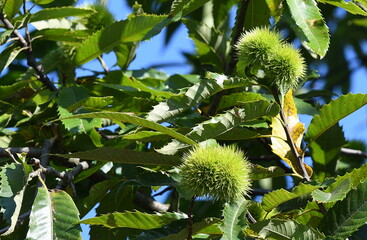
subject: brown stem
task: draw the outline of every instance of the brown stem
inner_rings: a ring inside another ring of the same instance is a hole
[[[38,63],[33,55],[31,45],[31,43],[26,40],[19,32],[18,30],[14,29],[14,27],[12,23],[3,15],[5,14],[0,13],[0,20],[3,24],[6,29],[13,29],[13,31],[12,36],[17,38],[21,46],[26,49],[27,63],[30,67],[32,67],[38,76],[39,80],[50,90],[53,91],[57,91],[57,89],[50,79],[49,78],[45,73],[43,68],[41,64]]]
[[[310,181],[310,177],[307,172],[304,163],[304,157],[300,155],[293,140],[291,136],[290,130],[288,126],[288,122],[285,116],[283,108],[283,105],[279,98],[279,95],[277,90],[274,90],[273,95],[275,99],[275,100],[280,106],[280,116],[283,123],[283,127],[286,134],[287,140],[287,142],[290,147],[292,152],[297,159],[298,159],[299,165],[301,172],[302,177],[308,181]]]
[[[191,199],[188,211],[188,233],[187,240],[192,240],[193,228],[193,223],[192,214],[194,206],[196,196],[195,198],[195,196]]]

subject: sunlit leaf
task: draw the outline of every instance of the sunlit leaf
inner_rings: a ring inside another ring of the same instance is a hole
[[[350,114],[367,104],[367,94],[355,94],[349,93],[338,98],[323,106],[320,110],[320,114],[314,116],[308,128],[306,136],[309,143],[310,143],[319,137],[327,130],[337,123],[339,121]]]
[[[123,212],[118,212],[106,214],[97,217],[86,219],[79,222],[81,223],[93,225],[102,225],[109,228],[125,228],[125,227],[129,228],[144,229],[146,230],[151,229],[158,228],[162,226],[178,220],[187,218],[187,215],[182,213],[169,212],[150,214],[137,211],[132,212],[128,211]]]
[[[284,12],[293,29],[294,29],[298,37],[301,41],[304,47],[309,50],[312,56],[316,58],[323,58],[328,50],[330,41],[328,29],[317,5],[315,0],[286,0],[289,10],[285,11]],[[290,12],[291,16],[288,16],[288,11]]]
[[[23,1],[15,0],[9,0],[5,1],[3,0],[0,6],[3,8],[0,10],[4,11],[4,13],[8,19],[12,19],[19,11],[22,5],[23,5]],[[3,4],[5,5],[1,6]]]
[[[249,203],[249,201],[243,198],[233,203],[227,203],[224,208],[223,213],[223,218],[224,216],[223,222],[220,226],[220,228],[223,232],[223,236],[220,240],[235,240],[239,239],[239,235],[242,229],[246,227],[247,227],[246,214],[247,207]]]
[[[148,113],[147,119],[157,122],[163,121],[169,118],[177,115],[192,107],[196,106],[198,104],[203,100],[208,98],[216,93],[225,89],[228,89],[245,86],[249,82],[247,79],[239,78],[229,78],[223,75],[212,73],[207,73],[207,78],[203,79],[198,83],[188,88],[183,97],[173,97],[164,102],[159,103],[158,105],[154,106],[153,110]]]
[[[363,6],[363,2],[358,1],[354,1],[336,0],[316,0],[319,2],[328,4],[339,7],[344,9],[350,13],[355,14],[366,16],[367,16],[367,11],[362,8],[358,6],[358,4],[362,4]]]
[[[272,220],[265,220],[251,225],[250,228],[256,232],[257,232],[258,236],[264,239],[283,240],[292,239],[313,240],[324,239],[324,235],[311,227],[300,224],[295,221],[289,220],[281,220],[276,219]]]
[[[319,186],[316,186],[308,184],[302,184],[302,183],[297,186],[290,192],[284,189],[280,189],[276,190],[264,195],[262,205],[265,210],[269,212],[270,211],[276,207],[283,203],[301,196],[310,193],[314,190],[319,188]]]
[[[128,19],[123,21],[116,22],[105,28],[93,34],[91,37],[84,41],[78,46],[76,51],[75,62],[77,65],[81,65],[97,57],[105,52],[111,51],[113,47],[117,46],[124,42],[132,42],[144,40],[148,37],[145,37],[153,30],[155,26],[167,17],[164,15],[157,16],[153,15],[140,15]]]
[[[80,158],[88,160],[95,160],[105,162],[125,163],[132,164],[154,165],[171,166],[175,166],[180,164],[181,160],[179,157],[170,155],[165,155],[152,152],[142,152],[125,149],[104,147],[100,147],[102,148],[98,148],[86,151],[73,153],[69,154],[57,154],[57,156],[68,158]]]
[[[164,133],[185,143],[191,144],[195,144],[195,142],[189,138],[173,130],[172,129],[159,124],[136,116],[128,113],[114,112],[93,112],[95,113],[90,113],[80,114],[68,117],[64,120],[72,119],[93,118],[103,118],[121,122],[127,122],[135,124],[155,130]]]
[[[336,203],[326,214],[322,220],[319,229],[327,235],[338,238],[342,238],[344,239],[349,236],[365,223],[367,220],[367,181],[363,181],[355,190],[351,190],[347,195],[345,199]]]
[[[345,180],[340,184],[330,191],[322,191],[318,189],[314,190],[311,194],[314,200],[320,202],[334,202],[342,200],[346,197],[346,194],[350,191],[351,187],[350,181],[349,180]]]
[[[34,22],[39,21],[53,19],[63,18],[71,16],[83,16],[88,15],[94,13],[94,10],[85,8],[67,7],[60,7],[56,8],[46,8],[32,14],[30,18],[30,22]]]

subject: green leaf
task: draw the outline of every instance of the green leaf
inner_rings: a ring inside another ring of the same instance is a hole
[[[4,11],[4,13],[7,19],[9,20],[13,18],[19,11],[22,5],[23,5],[23,1],[15,0],[9,0],[3,1],[3,0],[0,2],[4,3],[2,11]],[[1,3],[0,6],[2,5]]]
[[[115,179],[110,179],[112,180],[107,180],[94,184],[89,191],[89,195],[83,199],[82,200],[82,201],[77,204],[80,214],[81,217],[84,217],[97,203],[101,202],[103,198],[107,195],[107,193],[119,183],[122,181]]]
[[[316,230],[308,226],[303,225],[291,220],[282,220],[274,219],[272,220],[267,220],[258,222],[254,224],[250,225],[250,227],[253,231],[257,232],[258,236],[263,239],[286,240],[294,239],[295,240],[315,240],[324,239],[324,235]]]
[[[157,165],[168,166],[176,166],[181,163],[181,159],[177,156],[165,155],[157,153],[151,152],[142,152],[124,149],[116,148],[102,147],[96,149],[68,154],[55,154],[58,156],[68,158],[80,158],[88,160],[95,160],[105,162],[125,163],[132,164]]]
[[[172,2],[171,9],[169,15],[169,17],[173,17],[178,18],[178,19],[182,17],[182,11],[186,4],[187,4],[192,0],[175,0]],[[179,17],[175,17],[176,13],[177,14],[180,13],[178,16]]]
[[[325,203],[326,202],[334,202],[339,201],[344,199],[351,188],[351,184],[349,180],[345,180],[340,184],[330,191],[322,191],[318,189],[314,190],[311,194],[314,200],[316,201]]]
[[[288,15],[287,7],[285,13],[292,27],[295,31],[298,37],[301,41],[304,47],[309,50],[312,56],[316,58],[317,57],[323,58],[325,55],[329,47],[330,40],[327,26],[325,22],[315,1],[316,0],[286,0],[288,5],[291,16]]]
[[[165,127],[157,123],[135,116],[131,114],[118,112],[93,112],[95,113],[90,113],[80,114],[69,117],[65,119],[71,119],[78,118],[76,119],[87,118],[103,118],[121,122],[127,122],[135,124],[155,130],[164,133],[185,143],[192,144],[190,145],[195,144],[195,142],[189,138],[171,129],[172,128]]]
[[[347,195],[345,199],[336,203],[326,214],[322,220],[320,224],[319,229],[327,235],[338,238],[346,238],[367,222],[367,181],[363,181],[355,190],[351,190]]]
[[[100,110],[105,108],[114,102],[113,101],[114,97],[110,96],[105,96],[107,97],[87,97],[67,107],[67,110],[71,112],[80,108],[82,108],[90,110]]]
[[[189,19],[184,19],[183,22],[186,26],[189,32],[189,36],[194,42],[197,53],[202,65],[203,64],[208,64],[213,65],[216,70],[223,72],[225,65],[225,58],[227,46],[227,37],[223,36],[220,32],[204,23],[202,23]]]
[[[324,105],[320,110],[320,115],[315,115],[312,120],[308,128],[307,132],[306,137],[309,143],[309,144],[315,140],[323,134],[327,130],[337,123],[339,121],[350,114],[367,104],[367,94],[354,94],[350,93],[342,96],[335,100],[333,100],[328,104]]]
[[[76,30],[64,29],[58,28],[60,29],[44,29],[37,31],[36,32],[34,36],[35,37],[41,36],[43,40],[59,41],[62,42],[62,41],[67,42],[79,42],[87,38],[89,35],[88,31],[84,30]]]
[[[13,31],[11,30],[6,30],[0,33],[0,45],[3,45],[11,35]]]
[[[235,141],[249,139],[266,137],[271,135],[271,130],[269,129],[264,130],[266,131],[255,131],[240,127],[236,127],[216,137],[215,139],[220,140],[228,140]]]
[[[77,65],[81,65],[101,55],[102,53],[111,51],[114,47],[124,42],[132,42],[139,41],[147,39],[147,36],[152,29],[158,24],[163,21],[167,17],[164,15],[157,16],[153,15],[138,15],[123,21],[116,22],[101,30],[93,34],[91,37],[84,41],[78,46],[76,51],[75,62]]]
[[[59,7],[57,8],[49,8],[43,9],[35,13],[31,14],[30,21],[31,22],[41,21],[43,20],[56,19],[68,17],[73,16],[84,16],[89,15],[95,12],[94,10],[90,9],[83,8],[69,7]]]
[[[25,48],[10,46],[1,52],[0,57],[0,73],[10,65],[18,55],[21,51],[25,50]]]
[[[177,115],[183,112],[188,109],[197,105],[203,100],[208,98],[218,92],[226,89],[230,89],[245,86],[249,82],[247,79],[239,78],[229,78],[223,75],[212,73],[207,73],[207,78],[203,79],[198,83],[188,88],[183,97],[173,97],[164,102],[159,103],[158,105],[154,106],[153,110],[148,113],[147,119],[156,122],[160,122]]]
[[[213,117],[209,120],[201,123],[194,127],[192,131],[185,135],[191,139],[199,141],[203,141],[207,139],[214,138],[220,135],[229,131],[244,122],[267,116],[276,116],[279,112],[279,105],[274,102],[269,102],[265,100],[258,100],[260,101],[248,102],[242,104],[242,108],[238,109],[236,108],[225,113]]]
[[[349,12],[349,13],[363,15],[363,16],[367,16],[367,12],[357,5],[359,1],[354,1],[336,0],[317,0],[318,2],[325,3],[342,8]],[[363,3],[359,3],[362,4],[363,6]]]
[[[102,123],[102,119],[89,119],[73,118],[73,114],[67,110],[67,108],[88,97],[86,90],[82,87],[76,86],[69,87],[65,87],[59,90],[58,108],[58,112],[62,122],[67,129],[73,133],[88,133],[96,127],[100,127]]]
[[[264,195],[262,205],[264,209],[265,210],[269,212],[276,207],[281,204],[306,194],[310,193],[315,190],[319,188],[319,186],[315,186],[308,184],[304,184],[302,183],[297,186],[290,192],[284,189],[280,189],[276,190]]]
[[[49,194],[52,202],[52,206],[51,210],[53,215],[53,229],[54,235],[53,239],[64,239],[77,240],[81,240],[81,231],[80,227],[75,225],[80,219],[78,210],[75,205],[73,200],[70,195],[63,191],[55,190]]]
[[[261,100],[265,100],[267,99],[260,94],[251,92],[240,92],[238,93],[233,93],[228,95],[224,95],[221,99],[221,101],[218,107],[218,111],[235,106],[237,106],[242,103],[253,101]]]
[[[246,228],[248,224],[246,220],[246,212],[249,202],[249,201],[244,198],[243,198],[239,200],[230,204],[226,203],[223,212],[223,218],[224,216],[223,222],[220,226],[220,228],[223,232],[223,236],[220,240],[235,240],[240,239],[239,234],[241,233],[242,229]]]
[[[342,129],[338,124],[336,124],[330,128],[326,131],[318,138],[309,145],[311,156],[314,162],[313,167],[313,177],[317,179],[321,182],[326,178],[324,177],[330,177],[335,175],[336,168],[337,162],[340,157],[340,150],[346,143]],[[331,138],[334,141],[330,141]]]
[[[168,136],[164,134],[159,132],[149,131],[139,131],[139,132],[131,134],[125,135],[122,137],[125,139],[142,141],[143,142],[149,142],[160,141],[166,139],[168,139]]]
[[[186,16],[187,15],[199,8],[203,6],[203,5],[209,1],[210,0],[191,0],[184,8],[182,16]]]
[[[79,223],[94,225],[102,225],[109,228],[131,228],[147,230],[162,227],[162,226],[181,219],[186,219],[187,215],[183,213],[168,212],[151,214],[141,212],[137,211],[132,212],[130,211],[126,211],[121,213],[119,212],[111,213],[102,215],[98,217],[91,218],[84,220],[80,221]]]
[[[53,220],[52,203],[50,198],[49,193],[46,187],[39,187],[37,193],[36,197],[32,206],[31,215],[30,213],[29,229],[27,235],[27,240],[39,240],[37,239],[52,240],[53,238]]]
[[[3,219],[10,223],[8,230],[0,235],[7,235],[13,232],[16,226],[17,222],[20,212],[22,206],[23,198],[28,176],[25,176],[24,167],[20,164],[11,163],[13,164],[7,164],[3,167],[0,170],[0,211],[3,215]]]
[[[254,1],[250,1],[247,8],[244,24],[245,29],[253,29],[253,28],[262,26],[262,27],[271,25],[270,24],[270,13],[266,0],[258,0]]]
[[[184,135],[189,138],[199,142],[204,141],[208,139],[216,138],[220,139],[220,136],[234,129],[238,126],[244,122],[267,116],[276,116],[279,112],[279,107],[278,103],[261,100],[259,101],[249,102],[242,104],[242,108],[238,109],[238,108],[233,109],[223,114],[220,114],[211,118],[211,119],[204,122],[200,123],[196,126],[188,134]],[[187,145],[174,140],[157,151],[164,154],[175,154],[179,149],[183,149],[187,147]]]
[[[213,7],[212,12],[213,10],[213,15],[214,25],[218,28],[223,23],[229,19],[229,17],[228,13],[230,12],[234,5],[235,5],[239,2],[236,0],[230,0],[224,1],[218,0],[214,0],[213,3]]]

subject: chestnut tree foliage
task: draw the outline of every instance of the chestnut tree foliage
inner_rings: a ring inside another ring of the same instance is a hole
[[[1,239],[82,239],[80,224],[90,224],[90,239],[227,239],[363,239],[367,232],[367,167],[364,163],[364,143],[346,140],[339,121],[367,104],[367,94],[348,94],[353,67],[349,66],[343,51],[346,45],[355,52],[357,67],[364,64],[366,57],[362,44],[366,26],[367,0],[127,0],[132,12],[124,20],[116,20],[102,0],[83,6],[72,0],[0,0],[0,71],[0,233]],[[195,54],[184,53],[193,70],[191,74],[167,74],[155,68],[128,70],[140,43],[154,37],[167,27],[166,42],[170,43],[172,35],[180,25],[185,26],[196,48]],[[246,158],[246,165],[219,169],[215,158],[218,154],[224,164],[223,153],[209,154],[208,168],[204,159],[197,174],[195,159],[186,154],[200,146],[206,151],[226,149]],[[114,66],[106,66],[104,59],[106,52],[116,55]],[[308,114],[312,119],[307,128],[299,119],[298,114]],[[241,188],[226,198],[225,187],[230,191],[241,180]],[[100,64],[103,71],[88,68],[90,60]],[[320,64],[328,67],[326,73],[321,77],[316,70]],[[164,203],[154,199],[165,192],[171,193]],[[244,183],[237,171],[243,168],[245,173],[251,172]],[[324,82],[324,90],[313,90],[314,83]],[[92,208],[97,212],[94,216],[84,218]],[[185,159],[190,159],[190,164],[183,165]],[[261,30],[270,34],[257,35]],[[234,21],[229,21],[234,12]]]

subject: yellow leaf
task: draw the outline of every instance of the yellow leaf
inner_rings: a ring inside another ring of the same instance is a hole
[[[273,118],[271,126],[272,130],[271,145],[272,151],[287,163],[297,175],[302,176],[302,171],[298,157],[294,153],[289,145],[287,141],[287,136],[280,115]],[[305,130],[304,124],[300,122],[297,113],[296,107],[294,103],[292,89],[285,95],[284,102],[283,110],[284,112],[285,122],[284,124],[288,127],[291,137],[300,156],[304,154],[303,153],[300,147]],[[313,175],[312,174],[312,168],[305,164],[303,164],[309,176]]]

